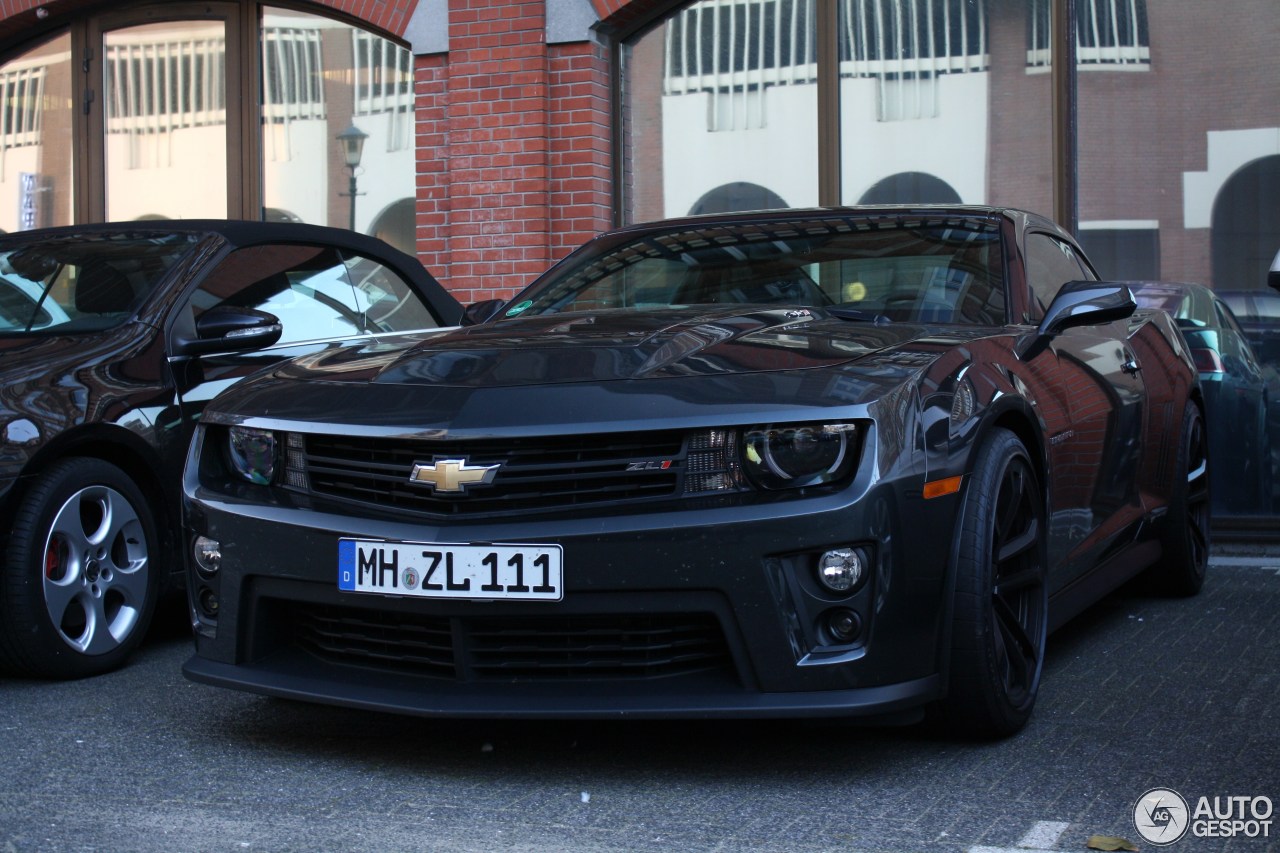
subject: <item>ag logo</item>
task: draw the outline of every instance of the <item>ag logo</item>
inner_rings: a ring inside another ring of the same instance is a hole
[[[1148,842],[1157,846],[1165,846],[1179,841],[1187,832],[1190,816],[1187,804],[1181,795],[1171,789],[1157,788],[1148,791],[1139,798],[1135,804],[1133,814],[1134,825],[1140,835]]]

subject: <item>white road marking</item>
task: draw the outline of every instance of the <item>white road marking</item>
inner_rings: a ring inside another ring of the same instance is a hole
[[[1003,848],[995,847],[973,847],[968,849],[968,853],[1060,853],[1053,848],[1070,825],[1066,822],[1054,821],[1037,821],[1014,847]]]
[[[1216,567],[1251,568],[1257,568],[1270,571],[1280,571],[1280,560],[1273,556],[1262,557],[1234,556],[1210,556],[1209,565]]]
[[[1037,821],[1016,845],[1020,848],[1033,848],[1052,849],[1069,826],[1068,822],[1050,821]]]

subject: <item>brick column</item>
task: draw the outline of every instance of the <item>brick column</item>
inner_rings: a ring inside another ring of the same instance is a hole
[[[455,0],[450,8],[449,54],[418,57],[415,69],[417,105],[417,233],[419,258],[465,304],[491,297],[507,298],[572,249],[612,224],[610,100],[607,47],[587,41],[549,46],[544,41],[544,0]]]
[[[553,46],[550,59],[548,114],[551,131],[550,170],[551,259],[555,261],[612,224],[611,123],[607,49],[593,42]]]

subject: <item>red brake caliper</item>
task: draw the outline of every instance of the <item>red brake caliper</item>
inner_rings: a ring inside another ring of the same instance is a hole
[[[62,557],[63,551],[60,540],[52,538],[47,547],[45,557],[45,573],[47,578],[51,580],[60,580],[64,572]]]

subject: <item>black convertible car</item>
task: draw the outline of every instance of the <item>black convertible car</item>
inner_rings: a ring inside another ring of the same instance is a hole
[[[415,260],[374,239],[339,230],[299,224],[214,221],[150,221],[29,231],[0,237],[0,672],[68,678],[101,672],[121,664],[141,639],[167,581],[182,578],[179,490],[183,460],[202,407],[214,394],[261,367],[320,348],[333,339],[368,341],[382,334],[457,322],[462,309]]]
[[[184,669],[193,680],[290,698],[423,715],[506,717],[779,716],[916,717],[929,708],[962,732],[999,736],[1021,728],[1034,706],[1048,631],[1143,569],[1171,593],[1195,593],[1206,572],[1208,486],[1205,434],[1196,371],[1169,315],[1137,311],[1128,287],[1100,282],[1072,238],[1047,220],[1015,210],[952,207],[808,210],[697,218],[623,228],[589,242],[504,306],[473,306],[463,329],[342,346],[283,364],[235,387],[212,403],[194,440],[183,481],[196,652]]]

